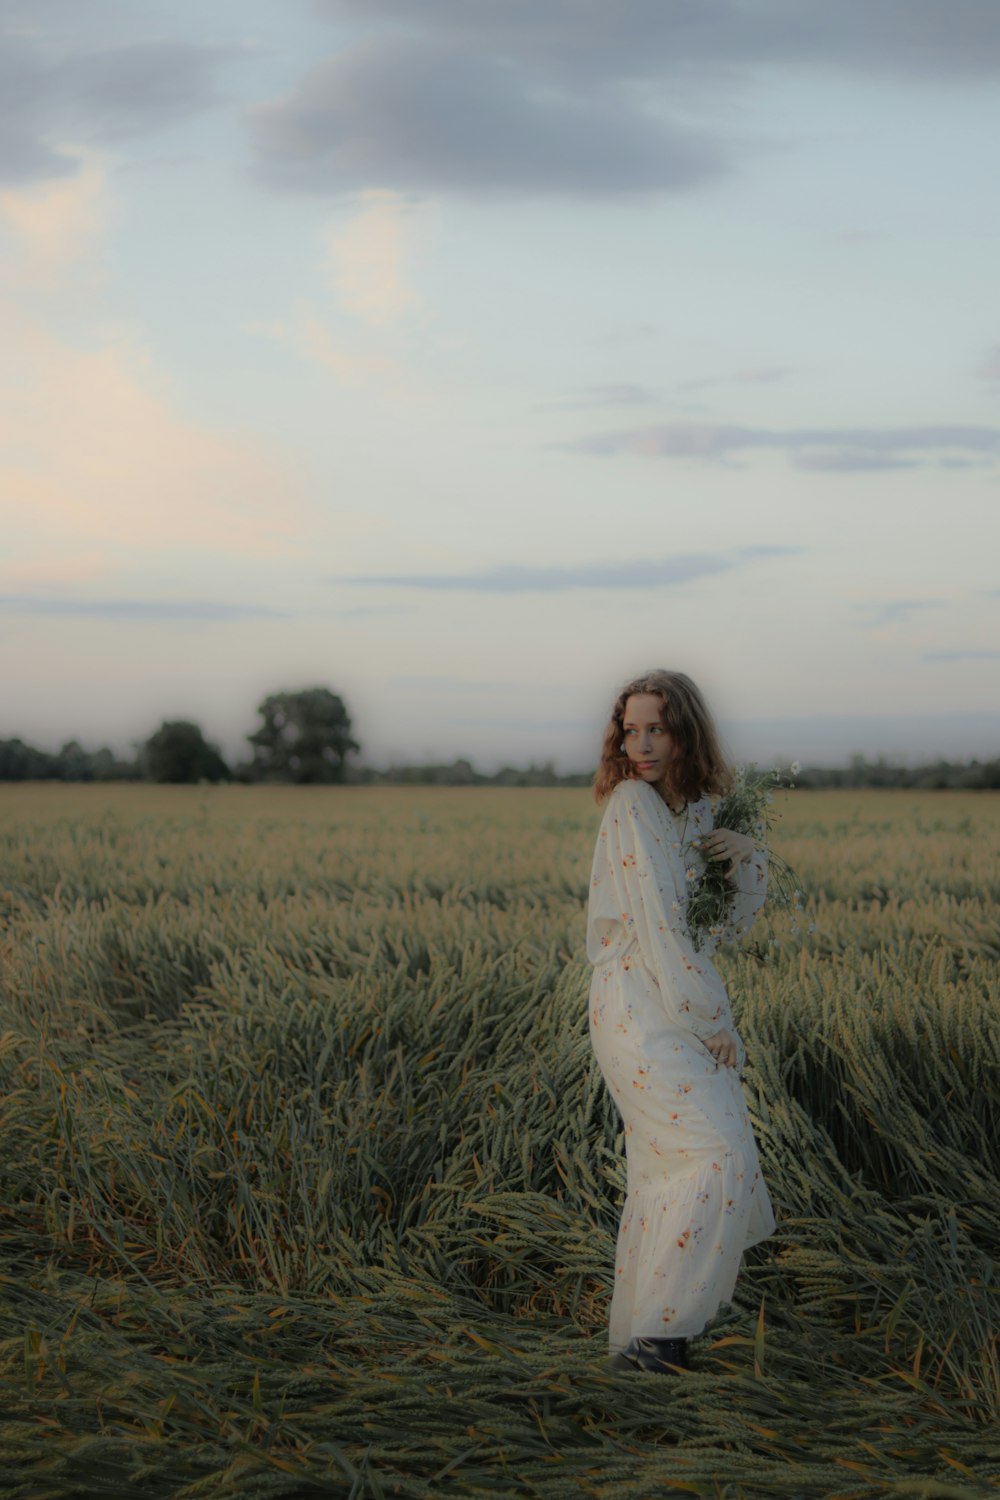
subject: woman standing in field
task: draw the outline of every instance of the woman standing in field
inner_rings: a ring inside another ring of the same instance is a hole
[[[766,854],[744,835],[713,825],[713,799],[726,790],[730,777],[710,714],[695,684],[683,673],[655,669],[625,686],[614,702],[595,781],[595,797],[607,803],[595,848],[588,909],[587,954],[594,967],[590,996],[590,1034],[597,1061],[623,1120],[627,1155],[627,1192],[618,1237],[608,1340],[616,1363],[665,1373],[688,1366],[686,1344],[732,1296],[743,1250],[773,1233],[775,1222],[740,1082],[746,1051],[734,1028],[729,999],[710,957],[722,936],[731,941],[749,927],[766,894]],[[727,925],[708,929],[697,950],[685,919],[688,894],[706,859],[723,862],[733,889]]]

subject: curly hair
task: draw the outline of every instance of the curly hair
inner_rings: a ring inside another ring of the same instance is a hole
[[[723,753],[713,719],[697,686],[685,673],[654,668],[626,684],[615,699],[604,735],[600,761],[594,777],[594,796],[600,804],[620,781],[634,777],[632,763],[623,750],[625,706],[629,697],[638,694],[656,694],[662,701],[661,720],[676,746],[676,758],[670,774],[671,791],[691,803],[702,796],[725,793],[731,785],[732,773]]]

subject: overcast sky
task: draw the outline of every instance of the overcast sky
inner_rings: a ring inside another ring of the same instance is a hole
[[[0,0],[0,615],[5,675],[0,733],[54,749],[70,737],[127,751],[166,718],[194,718],[229,757],[241,756],[266,693],[320,685],[342,693],[370,763],[468,756],[481,766],[552,759],[564,770],[592,766],[609,704],[621,682],[651,665],[685,669],[705,687],[737,756],[836,762],[855,750],[909,758],[1000,754],[1000,194],[1000,10],[989,0],[332,0]]]

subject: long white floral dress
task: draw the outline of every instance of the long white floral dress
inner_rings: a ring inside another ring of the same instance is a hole
[[[759,849],[740,868],[727,927],[707,937],[696,952],[684,916],[691,882],[705,867],[691,840],[705,837],[714,827],[712,802],[706,796],[675,816],[650,784],[630,779],[619,783],[610,794],[597,839],[588,904],[587,954],[594,967],[590,996],[590,1035],[596,1059],[624,1122],[628,1187],[618,1237],[608,1340],[613,1353],[635,1337],[689,1337],[700,1333],[722,1303],[731,1299],[743,1251],[774,1232],[775,1217],[763,1178],[740,1079],[747,1055],[741,1038],[737,1040],[737,1069],[718,1064],[702,1042],[723,1027],[735,1032],[729,997],[710,958],[722,936],[731,941],[749,927],[767,892],[766,854]]]

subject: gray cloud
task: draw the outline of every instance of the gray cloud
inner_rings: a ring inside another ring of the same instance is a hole
[[[379,186],[422,192],[457,190],[468,193],[614,194],[688,188],[724,170],[723,151],[705,134],[669,125],[632,92],[612,84],[586,94],[559,86],[552,77],[512,65],[508,59],[438,41],[391,36],[359,45],[316,66],[290,95],[252,110],[250,123],[265,180],[286,189],[330,195]]]
[[[74,164],[51,148],[44,139],[46,111],[44,97],[43,64],[33,48],[17,37],[0,44],[0,182],[14,184],[36,178],[61,175],[74,170]]]
[[[63,62],[55,72],[56,87],[70,99],[98,138],[109,139],[153,130],[211,107],[218,99],[214,76],[219,64],[235,56],[231,50],[216,46],[197,46],[183,42],[160,40],[93,52]]]
[[[412,588],[443,592],[460,590],[492,593],[561,592],[574,589],[607,589],[672,587],[745,566],[759,559],[797,555],[800,548],[756,545],[739,548],[727,553],[694,553],[653,560],[646,558],[623,563],[603,562],[565,567],[527,567],[508,565],[466,574],[404,574],[330,577],[327,582],[341,584]]]
[[[1000,660],[1000,650],[994,649],[968,648],[932,651],[924,654],[922,660],[929,662],[953,662],[967,660]]]
[[[947,455],[938,458],[937,467],[950,470],[961,470],[965,469],[991,467],[992,460],[988,458],[971,458]]]
[[[602,456],[622,454],[660,458],[690,458],[721,461],[750,450],[766,448],[784,450],[800,468],[839,472],[909,467],[926,461],[925,455],[934,455],[939,462],[954,456],[951,450],[989,460],[1000,450],[1000,430],[978,426],[948,425],[883,429],[765,429],[723,424],[669,422],[650,427],[590,435],[569,443],[551,445],[556,448]]]
[[[899,454],[868,452],[848,449],[827,451],[806,449],[795,455],[795,464],[799,469],[826,472],[873,472],[915,468],[919,465],[917,459]]]
[[[85,600],[47,599],[24,595],[0,596],[0,611],[12,614],[58,617],[81,617],[115,619],[178,620],[194,620],[224,622],[249,618],[289,618],[292,612],[261,605],[187,601],[127,600]]]
[[[1000,33],[992,0],[760,0],[623,0],[602,4],[575,0],[315,0],[358,41],[317,66],[289,94],[255,110],[250,117],[262,177],[272,185],[295,191],[338,195],[365,186],[419,192],[609,195],[671,192],[705,184],[736,164],[743,147],[701,124],[719,119],[716,101],[725,98],[729,113],[736,90],[780,71],[835,70],[912,80],[993,80],[1000,71]]]
[[[873,628],[906,620],[915,612],[943,607],[940,600],[915,599],[913,600],[895,600],[876,606],[872,617],[863,623],[866,628]]]
[[[480,49],[485,47],[522,64],[542,65],[554,75],[581,79],[651,79],[668,72],[683,78],[696,69],[713,69],[729,83],[734,69],[787,63],[920,78],[988,78],[1000,71],[1000,36],[994,0],[872,0],[758,0],[752,8],[736,0],[616,0],[615,5],[581,4],[581,0],[505,0],[489,4],[472,4],[467,0],[320,0],[321,7],[337,18],[399,27],[408,32],[441,37]]]
[[[215,101],[214,74],[220,62],[237,54],[226,49],[165,40],[62,52],[25,36],[12,35],[0,41],[0,183],[11,185],[70,175],[78,169],[78,162],[59,148],[67,136],[82,142],[107,142],[157,129],[209,107]]]

